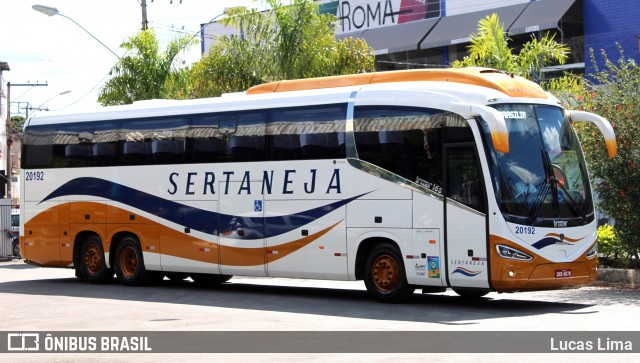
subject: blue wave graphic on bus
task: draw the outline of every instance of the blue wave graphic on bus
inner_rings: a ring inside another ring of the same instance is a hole
[[[533,247],[537,249],[542,249],[544,248],[562,241],[561,239],[554,237],[546,237],[534,243],[532,246]]]
[[[292,231],[326,215],[358,198],[362,197],[370,192],[290,215],[266,217],[246,217],[230,215],[204,210],[161,198],[146,192],[98,178],[88,177],[83,177],[69,181],[58,188],[42,200],[42,202],[55,198],[76,195],[83,195],[104,198],[124,204],[157,216],[174,223],[208,234],[240,239],[255,239],[272,237]],[[236,233],[242,228],[243,233]]]
[[[458,267],[451,273],[453,274],[458,273],[468,277],[473,277],[481,273],[483,271],[474,271],[466,269],[462,267]]]

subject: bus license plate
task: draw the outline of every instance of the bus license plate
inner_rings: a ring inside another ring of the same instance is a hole
[[[570,269],[558,269],[556,270],[555,271],[555,277],[558,278],[564,278],[571,277],[572,275],[572,270]]]

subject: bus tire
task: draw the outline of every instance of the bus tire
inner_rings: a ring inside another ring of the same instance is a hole
[[[364,282],[368,292],[379,302],[388,303],[394,303],[407,301],[412,295],[414,291],[414,287],[410,286],[407,281],[404,265],[400,254],[396,247],[388,243],[383,243],[373,247],[366,259]]]
[[[234,276],[230,275],[210,274],[196,273],[192,273],[194,274],[190,274],[191,279],[198,285],[202,286],[206,286],[219,285],[224,283],[230,280]]]
[[[145,269],[143,255],[138,240],[132,236],[126,236],[121,240],[116,249],[114,261],[115,271],[118,281],[123,284],[136,286],[156,283],[161,281],[164,275],[156,271],[149,271]]]
[[[76,276],[78,276],[85,281],[96,284],[103,284],[112,281],[114,272],[112,268],[107,268],[107,266],[102,243],[99,237],[95,235],[91,235],[84,239],[80,251],[80,255],[78,259],[78,263]]]
[[[14,258],[16,258],[20,259],[21,257],[20,250],[20,246],[19,239],[17,238],[12,241],[12,254]]]

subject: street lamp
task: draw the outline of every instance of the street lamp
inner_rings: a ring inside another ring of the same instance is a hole
[[[71,93],[71,90],[68,90],[64,91],[51,97],[48,99],[37,108],[40,109],[46,104],[54,98],[56,97],[70,93]],[[47,110],[48,112],[48,107]]]
[[[33,5],[32,7],[34,10],[49,16],[53,16],[58,15],[63,17],[71,21],[83,30],[108,50],[119,59],[122,57],[119,56],[101,41],[92,34],[78,23],[76,21],[65,15],[60,13],[57,8],[41,5]]]

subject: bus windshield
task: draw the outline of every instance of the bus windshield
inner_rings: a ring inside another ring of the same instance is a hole
[[[513,104],[502,104],[494,106],[504,116],[508,129],[510,152],[505,154],[497,151],[490,145],[490,163],[494,189],[501,211],[510,222],[540,226],[560,226],[583,225],[592,221],[594,217],[592,200],[585,163],[577,137],[561,108],[543,105]]]

